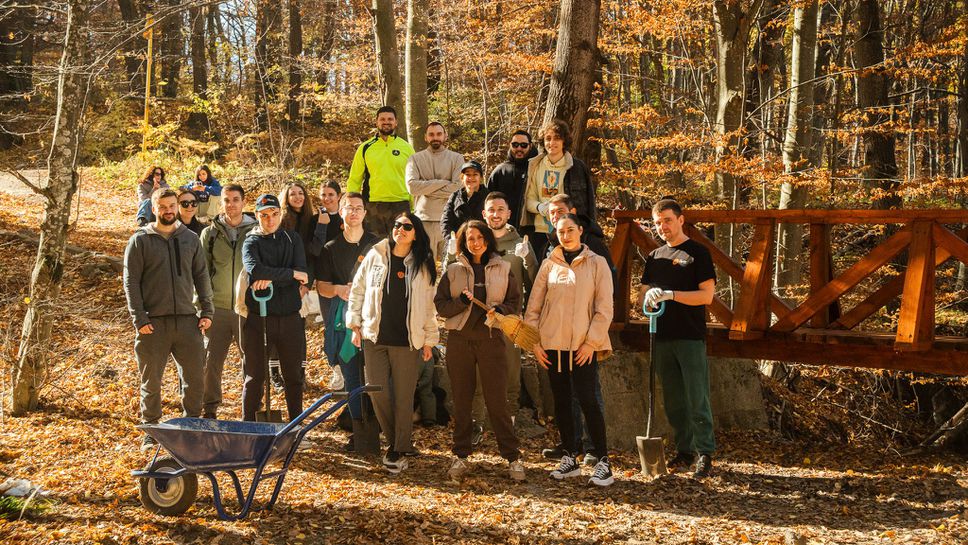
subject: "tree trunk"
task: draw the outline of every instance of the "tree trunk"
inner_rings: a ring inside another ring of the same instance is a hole
[[[33,90],[32,73],[33,69],[34,31],[34,23],[36,16],[36,7],[27,6],[20,2],[5,8],[0,13],[0,112],[15,117],[29,106],[25,96]],[[7,120],[3,119],[0,125],[0,149],[8,149],[23,142],[23,137],[13,132],[8,132],[4,126]]]
[[[598,46],[598,38],[601,4],[601,0],[562,0],[560,6],[558,38],[551,81],[545,109],[544,124],[555,118],[563,119],[570,125],[573,139],[572,154],[587,160],[583,153],[587,138],[586,129],[596,72],[600,69],[601,58]]]
[[[427,75],[428,45],[428,20],[429,4],[428,0],[407,0],[407,29],[405,55],[406,77],[406,125],[409,131],[407,137],[417,152],[427,147],[422,133],[428,122],[428,79]]]
[[[890,115],[886,111],[890,106],[888,96],[890,81],[884,67],[883,31],[880,20],[879,2],[872,0],[859,0],[855,12],[855,22],[857,26],[857,36],[854,46],[854,58],[857,69],[862,70],[857,77],[857,106],[864,115],[864,129],[862,133],[865,147],[863,175],[867,181],[867,187],[874,195],[874,207],[878,209],[900,208],[901,198],[896,194],[898,169],[895,154],[896,141],[894,131],[882,126],[890,121]]]
[[[784,171],[796,179],[798,173],[816,166],[810,163],[813,157],[814,133],[812,129],[815,84],[811,81],[816,77],[816,51],[819,20],[818,0],[813,0],[795,8],[791,57],[789,109],[783,149]],[[777,272],[776,281],[779,286],[789,286],[800,282],[802,265],[800,261],[803,238],[803,226],[799,224],[784,223],[779,226]],[[792,180],[782,183],[778,209],[799,209],[805,206],[807,197],[806,186],[796,185]]]
[[[274,0],[259,0],[257,5],[256,28],[256,45],[255,52],[257,80],[255,94],[256,116],[257,125],[260,131],[267,131],[270,127],[269,110],[277,99],[280,83],[280,72],[281,68],[279,60],[280,48],[279,43],[281,28],[281,8],[279,3]]]
[[[125,70],[129,83],[129,91],[135,95],[143,94],[145,89],[144,56],[146,52],[146,41],[141,34],[145,23],[144,14],[138,0],[118,0],[119,7],[121,16],[125,24],[124,31],[132,34],[137,33],[138,37],[123,44]]]
[[[398,125],[397,130],[397,135],[408,135],[406,117],[400,114],[404,112],[398,48],[392,0],[373,0],[371,11],[374,17],[374,31],[376,55],[378,60],[379,73],[383,86],[383,94],[384,104],[393,107],[397,112]]]
[[[302,81],[302,75],[300,63],[300,58],[303,53],[303,34],[299,0],[289,0],[289,86],[287,116],[288,123],[290,127],[298,123],[300,112],[300,100]]]
[[[178,96],[178,86],[184,51],[184,38],[183,34],[184,22],[184,12],[179,10],[167,17],[162,25],[161,42],[161,76],[163,84],[161,91],[162,96],[173,99]],[[173,8],[180,5],[180,0],[168,0],[169,6]]]
[[[193,92],[197,100],[204,103],[208,98],[208,68],[206,56],[206,15],[203,8],[193,7],[189,11],[191,35],[190,40],[193,83]],[[197,133],[201,133],[209,129],[209,121],[206,104],[200,104],[195,107],[189,115],[187,122],[188,127]],[[215,9],[211,7],[207,9]]]
[[[36,262],[31,276],[28,306],[22,330],[17,364],[14,370],[11,407],[13,415],[21,415],[38,407],[40,385],[48,369],[48,353],[55,309],[63,305],[60,295],[70,207],[78,182],[76,163],[81,135],[81,122],[85,106],[87,69],[85,65],[88,49],[86,24],[91,0],[68,0],[64,45],[57,76],[57,107],[48,161],[49,180],[46,188],[40,191],[46,199]]]

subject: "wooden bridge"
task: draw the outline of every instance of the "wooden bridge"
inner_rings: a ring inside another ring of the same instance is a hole
[[[968,248],[963,231],[956,235],[947,226],[968,223],[968,210],[684,210],[687,235],[708,249],[718,270],[738,283],[738,294],[730,307],[718,295],[709,307],[708,354],[715,356],[772,360],[961,375],[968,375],[968,337],[936,336],[935,325],[936,268],[952,258],[968,264]],[[642,322],[631,318],[633,288],[637,290],[638,278],[631,273],[634,247],[646,254],[663,242],[639,222],[652,220],[650,211],[613,211],[617,224],[610,252],[617,268],[614,329],[626,345],[643,348],[648,346],[648,334]],[[808,258],[809,294],[796,306],[785,301],[772,292],[776,241],[779,224],[807,224],[809,232]],[[835,274],[831,251],[831,227],[840,224],[888,226],[889,236],[846,269]],[[753,232],[744,265],[722,250],[696,225],[749,224]],[[859,327],[866,319],[899,296],[901,305],[893,330],[864,330]],[[862,291],[858,285],[892,262],[907,262],[903,275],[884,275],[873,291]],[[849,291],[857,302],[844,311]],[[906,259],[898,257],[906,250]]]

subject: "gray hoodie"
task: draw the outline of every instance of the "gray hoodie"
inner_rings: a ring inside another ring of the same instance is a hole
[[[212,318],[214,314],[211,286],[204,253],[198,237],[181,224],[168,238],[156,231],[153,224],[149,224],[132,234],[125,251],[123,281],[129,312],[137,329],[151,322],[151,318],[164,316],[197,315],[193,300],[196,291],[202,318]]]

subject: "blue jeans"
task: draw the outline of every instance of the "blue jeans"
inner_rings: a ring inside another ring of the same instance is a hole
[[[343,362],[341,358],[336,358],[339,362],[340,368],[342,372],[344,380],[344,391],[349,392],[362,385],[361,378],[361,366],[363,355],[362,350],[349,362]],[[362,417],[362,411],[361,396],[357,396],[349,402],[348,407],[351,418],[359,421]]]
[[[155,217],[152,211],[151,199],[146,199],[141,201],[139,205],[136,217],[136,220],[141,220],[143,219],[145,223],[150,222],[155,220]]]

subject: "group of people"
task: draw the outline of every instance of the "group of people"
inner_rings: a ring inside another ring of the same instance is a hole
[[[169,354],[177,365],[184,415],[216,418],[221,399],[222,369],[232,341],[243,351],[242,419],[254,421],[263,401],[270,352],[278,359],[290,419],[301,413],[307,345],[301,309],[307,297],[317,297],[325,328],[323,352],[347,392],[365,382],[385,387],[368,395],[388,447],[381,462],[391,474],[403,472],[417,452],[412,439],[415,390],[432,370],[435,349],[446,329],[446,368],[450,381],[454,423],[450,477],[458,479],[473,470],[468,460],[479,443],[484,409],[511,479],[526,479],[514,423],[521,386],[521,352],[497,326],[499,315],[519,315],[538,332],[538,342],[529,346],[550,387],[560,443],[542,454],[560,462],[549,476],[559,480],[582,476],[580,461],[593,467],[589,483],[604,487],[613,483],[598,368],[611,351],[608,329],[612,321],[614,268],[595,217],[595,188],[588,167],[570,153],[571,139],[567,123],[556,119],[540,130],[541,154],[523,129],[512,136],[507,161],[494,169],[485,186],[483,166],[448,149],[446,127],[434,121],[425,130],[426,149],[418,153],[396,133],[396,111],[384,106],[376,114],[377,135],[358,146],[344,193],[338,183],[328,181],[320,190],[320,210],[303,184],[291,183],[278,195],[262,194],[255,201],[255,216],[243,212],[246,191],[236,183],[219,186],[208,171],[183,193],[165,187],[163,170],[156,167],[138,189],[149,194],[151,217],[130,239],[125,254],[124,286],[136,334],[135,351],[141,375],[141,421],[156,422],[161,418],[161,379]],[[705,306],[712,299],[715,277],[708,251],[684,235],[682,211],[674,200],[659,200],[653,211],[658,235],[668,243],[648,256],[640,296],[648,305],[668,304],[654,350],[679,454],[673,463],[694,463],[697,476],[708,475],[714,448],[704,344]],[[190,228],[197,216],[181,214],[200,193],[217,198],[221,213],[213,214],[202,230]],[[357,398],[347,408],[354,423],[362,419],[366,408]]]

